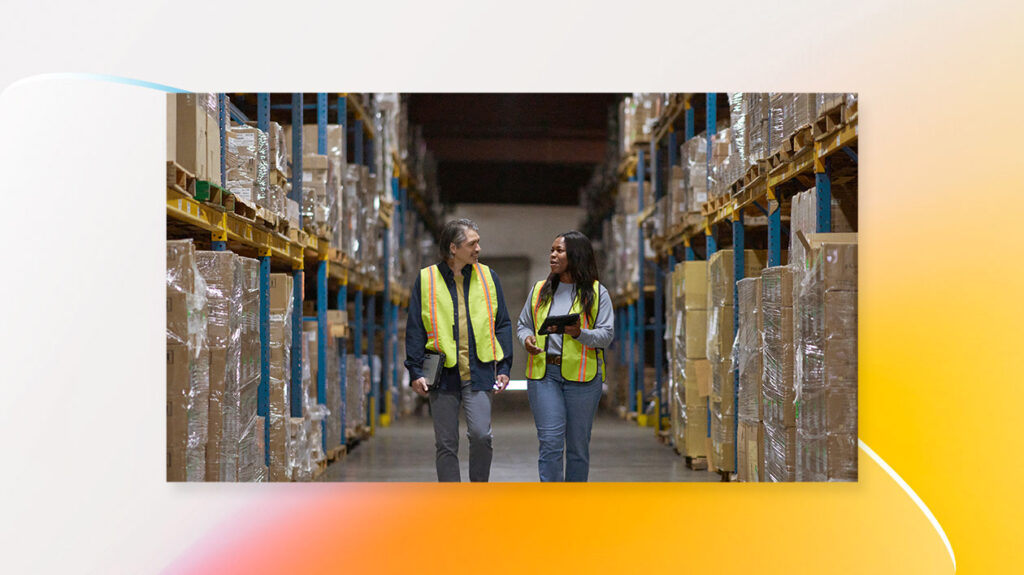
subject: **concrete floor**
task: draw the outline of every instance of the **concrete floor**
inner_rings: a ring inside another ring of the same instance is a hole
[[[705,471],[693,471],[686,468],[684,459],[656,439],[652,428],[641,428],[608,412],[600,411],[592,431],[590,482],[652,482],[719,481],[718,476]],[[357,446],[345,458],[330,465],[320,481],[405,482],[435,482],[433,426],[430,417],[425,414],[405,416],[389,428],[378,428],[375,436]],[[496,396],[492,418],[494,452],[490,481],[495,482],[538,482],[537,460],[538,442],[525,391],[509,391]],[[460,416],[460,462],[463,480],[468,481],[468,441],[465,435],[465,419]]]

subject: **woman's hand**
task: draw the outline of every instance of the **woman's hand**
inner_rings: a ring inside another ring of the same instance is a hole
[[[578,318],[577,321],[573,324],[565,327],[565,333],[577,339],[581,333],[581,330]]]
[[[535,336],[531,335],[525,339],[524,343],[525,347],[529,354],[534,355],[540,354],[543,350],[536,346],[536,340]]]

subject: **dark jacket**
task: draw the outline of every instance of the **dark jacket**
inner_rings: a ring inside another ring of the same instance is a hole
[[[422,369],[427,339],[425,327],[422,320],[420,276],[418,274],[410,293],[406,332],[406,365],[412,382],[423,376]],[[509,375],[513,357],[512,328],[498,275],[492,268],[490,272],[496,289],[497,309],[495,317],[495,335],[504,353],[504,358],[497,363],[497,375]],[[472,387],[473,391],[491,391],[496,377],[494,362],[483,363],[477,358],[472,322],[467,321],[468,329],[469,357]],[[456,286],[454,282],[454,271],[445,263],[440,263],[438,267],[451,295],[454,306],[454,334],[457,343],[463,335],[458,333],[459,323]],[[461,387],[458,365],[448,368],[442,368],[439,392],[458,393]],[[468,297],[472,266],[466,265],[462,271],[463,291],[467,300],[464,305],[469,309]]]

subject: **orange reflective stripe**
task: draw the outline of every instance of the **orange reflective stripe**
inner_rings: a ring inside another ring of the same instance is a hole
[[[587,365],[587,347],[581,343],[582,349],[583,360],[581,363],[578,379],[580,382],[584,381],[583,377],[584,377],[586,365]],[[587,322],[585,313],[581,313],[581,317],[583,318],[582,325],[581,329],[587,329]]]
[[[492,357],[496,362],[495,330],[493,314],[491,307],[490,296],[486,281],[485,282],[479,262],[475,266],[481,286],[482,286],[486,300],[489,320],[489,329],[492,351]]]
[[[439,343],[439,338],[437,334],[436,305],[435,279],[434,268],[437,266],[432,266],[428,274],[430,278],[430,304],[432,329],[431,333],[434,333],[433,341],[435,350],[440,354]]]

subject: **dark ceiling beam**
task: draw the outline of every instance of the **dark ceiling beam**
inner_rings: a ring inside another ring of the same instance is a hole
[[[559,164],[597,164],[605,159],[607,148],[607,140],[581,139],[522,138],[511,139],[456,138],[435,137],[429,140],[429,147],[439,161],[472,162],[513,162]]]

